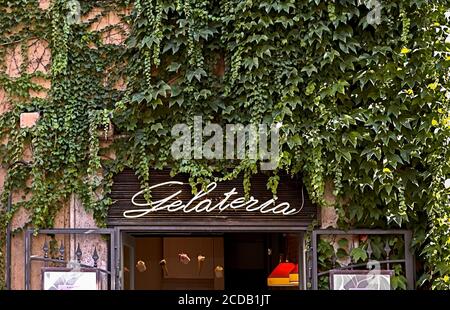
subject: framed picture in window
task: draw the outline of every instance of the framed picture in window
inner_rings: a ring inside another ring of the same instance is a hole
[[[71,268],[59,267],[46,267],[41,269],[42,283],[42,290],[98,290],[101,288],[100,283],[100,278],[98,270],[91,268],[81,268],[75,270]]]
[[[330,289],[333,290],[390,290],[391,286],[390,279],[394,274],[392,270],[330,270]]]

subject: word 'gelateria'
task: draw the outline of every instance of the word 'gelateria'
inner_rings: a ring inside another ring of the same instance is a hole
[[[201,190],[188,202],[184,204],[182,200],[177,200],[169,202],[183,191],[179,190],[162,199],[148,203],[140,203],[136,201],[137,197],[143,194],[145,191],[164,186],[179,185],[183,185],[183,182],[175,181],[170,181],[157,184],[136,193],[131,200],[133,205],[139,207],[148,207],[146,208],[136,209],[124,211],[123,216],[127,218],[137,218],[145,216],[150,213],[161,211],[190,213],[191,212],[202,213],[200,212],[210,213],[214,211],[220,213],[227,209],[240,209],[249,212],[254,212],[279,214],[285,216],[294,215],[300,212],[303,206],[297,209],[293,207],[287,202],[276,203],[277,198],[273,198],[261,203],[252,196],[247,200],[243,197],[239,197],[232,200],[230,198],[238,193],[235,188],[224,194],[224,198],[216,204],[212,204],[212,200],[204,197],[213,191],[217,186],[216,182],[211,183],[206,187],[206,191]]]

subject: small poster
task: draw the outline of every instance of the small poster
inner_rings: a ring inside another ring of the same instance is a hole
[[[99,288],[98,274],[97,270],[88,268],[82,269],[76,271],[70,268],[42,268],[42,286],[43,290],[98,290]]]
[[[390,270],[331,270],[330,273],[330,288],[333,290],[391,290],[390,279],[394,272]]]

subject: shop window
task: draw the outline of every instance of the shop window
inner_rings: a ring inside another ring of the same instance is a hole
[[[218,235],[210,236],[206,235],[190,236],[165,236],[139,235],[126,237],[127,245],[122,246],[129,248],[121,253],[128,254],[123,260],[123,270],[122,289],[159,290],[195,290],[252,289],[271,290],[300,289],[299,270],[303,270],[300,257],[301,249],[301,236],[297,234],[265,233],[225,233]],[[134,248],[130,249],[129,244],[134,244]],[[135,255],[129,255],[131,249]],[[133,262],[129,261],[133,257]]]

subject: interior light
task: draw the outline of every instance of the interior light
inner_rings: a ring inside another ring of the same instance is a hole
[[[288,262],[280,262],[274,269],[271,273],[267,279],[267,282],[268,286],[288,286],[293,285],[290,280],[290,275],[296,268],[296,264]],[[298,267],[297,269],[297,274],[298,272]],[[298,281],[298,276],[297,279]]]

